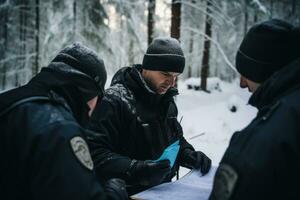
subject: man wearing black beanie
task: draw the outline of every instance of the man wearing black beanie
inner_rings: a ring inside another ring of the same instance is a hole
[[[244,88],[248,88],[253,94],[248,103],[259,109],[256,117],[244,130],[234,133],[231,139],[229,147],[226,151],[215,176],[213,189],[210,200],[236,200],[240,199],[247,200],[254,199],[258,200],[269,199],[299,199],[300,195],[300,191],[298,187],[298,182],[300,178],[300,106],[299,102],[300,98],[300,28],[290,24],[281,20],[274,19],[255,25],[249,30],[241,44],[236,57],[236,67],[241,75],[240,85]]]
[[[1,131],[0,150],[0,156],[2,160],[0,167],[0,198],[8,200],[27,199],[36,200],[49,199],[63,200],[67,199],[78,200],[86,199],[101,200],[107,199],[118,200],[128,199],[124,181],[117,179],[112,179],[107,181],[104,188],[99,185],[94,173],[94,167],[85,138],[86,130],[84,129],[97,102],[103,95],[103,91],[106,80],[106,71],[103,61],[90,49],[76,42],[62,50],[47,67],[43,68],[30,82],[23,86],[0,94],[0,127]]]
[[[96,172],[99,179],[103,178],[108,179],[112,177],[117,177],[125,179],[129,194],[133,194],[164,182],[171,181],[180,165],[190,168],[200,169],[204,175],[209,171],[211,165],[211,161],[205,154],[200,151],[195,151],[193,147],[185,140],[181,126],[177,120],[177,108],[173,97],[178,94],[177,90],[174,86],[176,78],[184,70],[185,60],[180,44],[176,39],[168,37],[155,38],[148,48],[143,60],[142,65],[136,65],[120,69],[113,78],[110,88],[106,90],[103,100],[96,108],[91,120],[90,127],[95,132],[88,137],[93,159],[96,166]],[[175,165],[171,168],[169,160],[163,160],[155,163],[154,160],[158,159],[165,149],[165,148],[179,139],[180,149]]]

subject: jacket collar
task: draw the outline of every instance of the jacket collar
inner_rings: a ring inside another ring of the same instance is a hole
[[[117,72],[113,78],[111,86],[112,85],[119,83],[126,85],[135,95],[139,100],[139,101],[143,101],[151,105],[155,105],[173,100],[174,96],[178,95],[178,90],[175,88],[170,88],[164,95],[160,95],[158,94],[149,87],[142,76],[141,71],[142,73],[142,66],[140,65],[134,65],[131,67],[126,67],[122,68]]]
[[[274,74],[258,88],[256,92],[253,94],[249,100],[249,104],[256,107],[260,110],[264,107],[268,105],[272,104],[277,101],[284,96],[294,91],[300,87],[300,58],[299,58],[290,63]]]

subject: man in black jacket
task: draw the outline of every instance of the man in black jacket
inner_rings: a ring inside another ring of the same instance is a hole
[[[172,38],[156,38],[148,48],[143,60],[143,64],[123,68],[118,71],[113,78],[110,88],[106,90],[103,100],[96,108],[91,120],[90,127],[94,132],[88,136],[88,140],[91,151],[92,157],[95,163],[97,175],[101,178],[119,177],[126,181],[129,194],[135,193],[160,183],[170,181],[178,169],[180,165],[190,168],[201,169],[202,174],[206,174],[209,170],[211,165],[211,161],[204,153],[197,151],[187,142],[183,136],[182,128],[177,120],[177,108],[173,98],[178,92],[173,86],[178,75],[184,71],[185,59],[182,50],[178,41]],[[180,149],[175,165],[171,168],[169,161],[165,160],[157,162],[151,161],[158,159],[166,147],[179,139]]]
[[[8,200],[27,199],[35,200],[48,199],[64,200],[69,199],[75,200],[90,199],[127,199],[127,194],[125,188],[125,183],[118,179],[108,180],[103,191],[94,173],[94,166],[85,139],[85,127],[99,97],[102,97],[104,85],[106,81],[106,72],[103,61],[97,57],[96,53],[77,43],[62,50],[54,59],[49,66],[45,68],[26,85],[0,94],[0,128],[1,132],[0,149],[0,156],[2,161],[0,167],[0,198]]]
[[[236,200],[295,199],[299,199],[300,195],[299,185],[300,175],[300,79],[300,29],[280,20],[271,20],[256,25],[251,28],[245,37],[237,53],[236,60],[236,66],[241,75],[240,85],[244,88],[248,88],[253,94],[248,103],[258,108],[258,113],[254,120],[242,131],[234,133],[231,139],[230,144],[223,157],[215,177],[213,189],[210,200]]]

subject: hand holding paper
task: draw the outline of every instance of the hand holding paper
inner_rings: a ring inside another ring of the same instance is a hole
[[[155,162],[163,160],[169,160],[170,162],[170,166],[173,167],[175,163],[176,158],[178,154],[180,148],[179,141],[178,139],[177,141],[172,144],[166,148],[162,154],[159,159],[155,160]]]

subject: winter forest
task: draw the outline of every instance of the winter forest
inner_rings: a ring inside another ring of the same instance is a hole
[[[79,41],[97,51],[104,60],[109,74],[113,73],[121,67],[140,62],[149,42],[155,37],[168,35],[180,39],[186,57],[187,63],[182,79],[190,77],[202,77],[201,89],[206,89],[205,81],[206,77],[217,77],[229,83],[236,78],[237,74],[234,69],[234,57],[239,44],[248,28],[257,22],[271,18],[278,18],[286,20],[294,24],[300,24],[300,2],[296,0],[156,0],[90,0],[86,1],[70,0],[61,1],[57,0],[1,0],[0,7],[1,24],[0,35],[0,86],[2,90],[24,84],[43,67],[47,65],[58,51],[67,45],[75,41]]]
[[[183,127],[186,138],[196,148],[206,153],[212,160],[214,165],[218,164],[234,131],[242,129],[252,120],[257,110],[247,104],[250,93],[239,88],[238,80],[239,76],[235,69],[235,58],[236,52],[244,36],[249,28],[256,23],[273,18],[283,19],[295,25],[300,25],[300,0],[294,0],[81,0],[0,0],[0,91],[20,86],[28,82],[41,68],[46,66],[61,49],[74,42],[78,41],[95,50],[104,61],[108,74],[107,86],[112,76],[119,68],[141,63],[148,45],[156,36],[171,36],[180,40],[186,59],[186,67],[178,82],[178,87],[180,94],[176,100],[179,112],[179,118]]]

